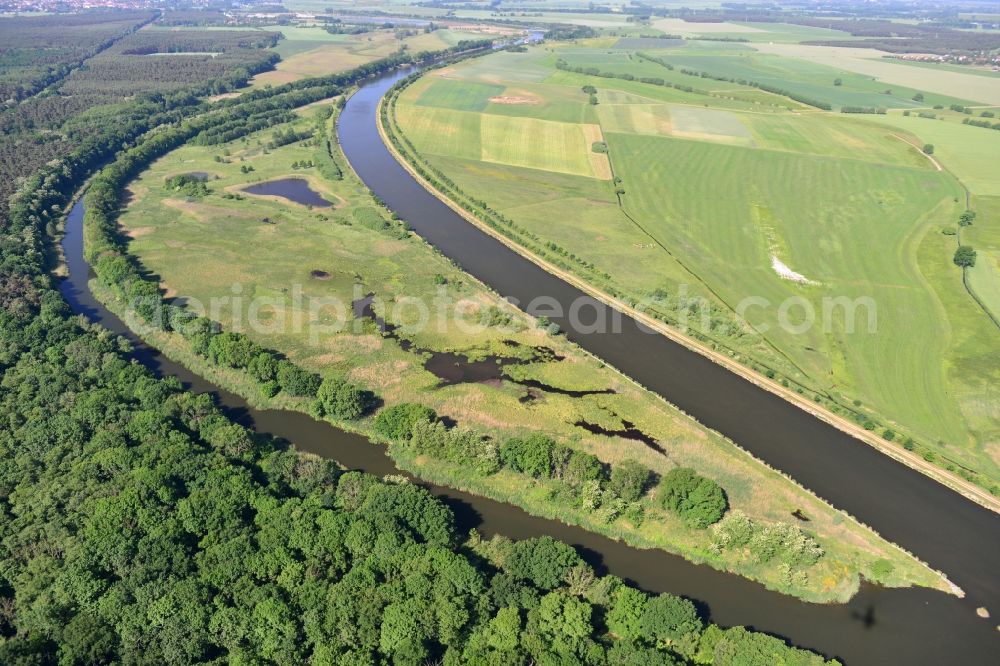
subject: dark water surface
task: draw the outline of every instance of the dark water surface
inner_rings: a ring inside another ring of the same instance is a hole
[[[652,592],[667,591],[694,599],[713,621],[726,626],[743,625],[787,638],[794,643],[839,658],[848,664],[995,664],[1000,650],[1000,635],[993,629],[994,621],[975,618],[974,608],[995,597],[993,572],[986,566],[970,566],[970,576],[953,575],[971,594],[967,600],[923,589],[886,590],[867,585],[848,604],[825,606],[805,603],[769,591],[745,579],[691,563],[661,551],[636,549],[575,527],[532,516],[515,507],[446,488],[424,484],[453,508],[461,526],[520,539],[547,534],[576,546],[599,571],[616,574]],[[162,376],[178,376],[191,390],[215,394],[227,414],[246,425],[292,442],[297,448],[340,461],[344,466],[380,475],[399,472],[382,447],[296,412],[251,409],[243,399],[213,385],[144,344],[94,298],[86,284],[91,271],[82,256],[82,203],[71,209],[63,244],[71,275],[59,287],[75,311],[132,341],[137,359]],[[985,521],[975,507],[921,476],[884,474],[882,456],[848,438],[836,451],[863,467],[839,478],[828,498],[844,506],[856,492],[865,500],[875,490],[885,502],[913,501],[918,513],[927,503],[943,502],[942,512],[952,511],[957,525],[945,530],[936,522],[941,512],[931,511],[926,530],[899,541],[925,558],[952,549],[964,560],[982,565],[997,562],[996,522]],[[448,254],[476,241],[469,231],[491,240],[430,198],[391,160],[375,133],[374,107],[391,80],[381,79],[365,87],[351,99],[342,117],[343,142],[349,159],[368,184],[419,231]],[[817,467],[811,476],[822,475],[824,464],[843,475],[840,464],[829,465],[826,440],[797,439],[798,411],[791,408],[790,422],[747,423],[749,436],[761,428],[784,443],[769,460],[779,467]],[[460,261],[477,276],[526,272],[514,281],[524,289],[563,295],[551,277],[530,272],[533,266],[497,243],[495,248],[472,245],[470,249],[482,248],[486,255],[462,254]],[[668,374],[692,372],[683,357],[674,358],[670,350],[636,346],[637,360]],[[746,414],[736,403],[747,398],[738,391],[732,394],[708,391],[701,383],[713,381],[710,375],[688,374],[681,391],[692,390],[693,398],[721,401]],[[880,514],[878,502],[868,512],[851,509],[868,523],[893,516]],[[681,393],[664,392],[675,403],[685,402]],[[627,357],[629,340],[622,340],[621,354]],[[671,388],[644,380],[657,391]],[[667,340],[643,334],[642,341]],[[578,340],[592,350],[590,338]],[[501,293],[510,294],[502,279]],[[729,375],[710,363],[708,368]]]
[[[284,178],[258,183],[242,189],[249,194],[277,196],[299,204],[316,207],[328,207],[332,204],[318,193],[310,188],[307,180],[300,178]]]

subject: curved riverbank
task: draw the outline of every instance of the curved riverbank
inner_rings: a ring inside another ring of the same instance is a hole
[[[855,422],[833,412],[793,389],[765,376],[730,356],[714,349],[701,341],[609,294],[571,272],[554,264],[483,221],[454,201],[447,192],[440,190],[420,173],[413,162],[413,156],[402,153],[393,141],[386,127],[383,112],[388,104],[391,113],[392,102],[383,96],[376,113],[382,121],[378,123],[378,132],[385,147],[413,179],[458,215],[515,252],[554,276],[616,311],[624,313],[647,328],[699,354],[761,388],[770,392],[899,462],[922,473],[965,497],[1000,515],[1000,499],[982,487],[924,459],[921,455],[886,440]]]
[[[813,606],[768,592],[756,584],[703,567],[698,567],[657,551],[641,551],[556,522],[534,518],[512,507],[434,487],[452,501],[463,527],[479,526],[486,534],[499,531],[515,538],[547,533],[578,546],[591,561],[650,590],[668,590],[702,600],[714,620],[723,624],[745,624],[790,638],[797,644],[840,657],[850,663],[883,663],[907,660],[913,663],[937,663],[958,657],[965,663],[987,663],[997,647],[989,622],[970,623],[963,604],[948,596],[924,590],[884,590],[864,586],[858,596],[845,606]],[[255,411],[237,396],[219,390],[157,354],[131,336],[140,358],[162,373],[176,375],[196,390],[215,392],[233,416],[263,431],[274,433],[306,450],[340,460],[345,466],[382,474],[394,471],[382,448],[293,412]],[[71,216],[66,242],[72,278],[61,286],[77,312],[87,312],[120,333],[129,332],[95,301],[87,288],[87,267],[82,257],[79,234],[83,206],[76,207]]]
[[[940,663],[956,654],[968,664],[986,663],[1000,645],[988,622],[970,622],[963,603],[955,597],[924,589],[884,589],[867,584],[845,605],[812,605],[772,592],[746,579],[692,563],[658,550],[637,549],[596,534],[552,520],[532,516],[519,508],[432,484],[423,484],[450,506],[461,529],[475,528],[485,535],[501,534],[517,539],[549,535],[575,546],[598,571],[617,575],[650,592],[672,592],[695,600],[712,621],[725,626],[743,625],[789,639],[793,643],[838,658],[848,664],[883,664],[905,659],[909,663]],[[241,397],[212,384],[146,344],[89,291],[90,269],[83,256],[83,202],[76,202],[69,215],[63,245],[69,277],[60,284],[60,290],[74,311],[131,341],[135,358],[160,376],[178,377],[190,391],[211,393],[229,417],[247,426],[293,443],[298,449],[338,461],[342,466],[380,475],[401,473],[382,447],[298,412],[279,410],[257,410]]]
[[[669,339],[644,332],[636,320],[626,316],[620,333],[567,331],[568,337],[711,427],[738,442],[749,451],[868,524],[949,575],[969,596],[962,604],[971,618],[978,605],[1000,607],[1000,581],[996,578],[993,553],[1000,547],[1000,524],[994,514],[747,380]],[[372,190],[431,244],[499,293],[525,304],[540,293],[562,304],[564,313],[575,300],[593,298],[532,262],[468,222],[422,186],[393,157],[379,135],[377,108],[384,93],[401,74],[364,87],[352,97],[340,118],[341,144],[353,167]]]

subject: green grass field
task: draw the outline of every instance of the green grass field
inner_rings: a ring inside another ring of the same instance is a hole
[[[690,38],[703,37],[745,39],[754,42],[794,43],[812,40],[847,40],[856,39],[848,33],[836,30],[783,23],[742,23],[738,22],[708,23],[687,22],[682,19],[667,18],[654,21],[653,26],[667,34],[675,34]]]
[[[591,145],[601,138],[598,126],[525,118],[485,114],[481,116],[482,161],[570,174],[597,177],[591,163]]]
[[[568,167],[573,141],[550,147],[535,141],[531,166],[515,160],[476,159],[468,148],[447,149],[421,126],[417,102],[435,71],[400,96],[395,119],[418,152],[468,194],[513,219],[543,254],[549,241],[594,267],[584,276],[679,323],[677,293],[703,298],[708,304],[683,314],[706,319],[697,332],[707,341],[832,398],[832,406],[884,423],[898,440],[910,435],[942,465],[972,469],[995,482],[1000,479],[998,418],[1000,361],[994,353],[998,330],[965,290],[960,270],[950,262],[957,240],[940,232],[954,227],[965,204],[964,183],[977,198],[1000,194],[1000,132],[961,125],[962,114],[945,113],[947,120],[926,120],[892,111],[887,115],[859,115],[731,101],[720,96],[716,81],[684,77],[707,95],[617,78],[596,77],[555,69],[556,58],[605,71],[646,71],[650,64],[599,39],[547,52],[539,48],[519,55],[508,81],[501,70],[515,61],[504,55],[485,57],[447,71],[450,82],[515,86],[523,97],[556,97],[551,89],[562,86],[565,106],[585,84],[598,88],[596,108],[578,95],[577,113],[596,112],[579,125],[598,123],[608,147],[610,162],[624,192],[620,208],[611,185]],[[780,56],[719,55],[687,55],[691,66],[718,64],[733,76],[769,76],[844,104],[896,100],[900,106],[916,104],[900,89],[886,96],[872,79]],[[985,214],[962,238],[983,249],[970,281],[984,303],[998,302],[997,214]],[[498,123],[491,106],[473,114],[492,127],[490,142],[518,144],[522,127]],[[868,306],[855,308],[855,332],[837,299],[872,299],[876,332],[868,333]],[[535,83],[522,79],[521,70],[550,67],[550,74]],[[524,104],[518,113],[545,120],[545,106]],[[818,321],[803,332],[793,332],[806,316],[805,302]],[[944,170],[917,148],[931,142]],[[686,44],[663,55],[670,62],[690,46]],[[757,332],[736,329],[742,314]],[[769,306],[746,307],[748,298],[765,299]],[[785,301],[799,305],[779,311]]]
[[[997,158],[1000,153],[1000,131],[986,129],[961,124],[962,115],[956,114],[946,120],[920,118],[914,115],[905,117],[900,114],[891,114],[874,119],[879,123],[903,130],[919,138],[921,143],[934,144],[936,157],[973,193],[983,196],[1000,195],[1000,165]]]
[[[845,70],[877,82],[886,88],[891,88],[898,96],[905,96],[904,91],[921,90],[931,105],[942,103],[946,107],[953,102],[942,101],[937,96],[975,100],[974,104],[1000,104],[1000,80],[989,71],[972,67],[946,66],[936,68],[913,66],[920,63],[898,59],[888,58],[885,52],[869,48],[834,47],[802,44],[758,43],[754,48],[767,54],[809,62],[821,66]]]
[[[611,463],[634,457],[662,474],[677,464],[689,465],[718,480],[726,489],[731,505],[763,520],[788,521],[796,507],[806,512],[828,555],[803,581],[789,585],[779,570],[753,565],[737,554],[712,554],[708,532],[691,530],[650,504],[641,527],[619,520],[603,524],[583,510],[560,516],[596,531],[668,550],[758,579],[775,588],[817,600],[847,598],[857,586],[859,571],[869,575],[874,562],[883,556],[896,564],[891,583],[940,586],[940,580],[926,568],[685,416],[558,336],[550,335],[458,269],[415,236],[377,230],[384,216],[362,183],[348,170],[343,180],[327,180],[310,167],[293,169],[292,164],[315,159],[317,147],[294,143],[273,149],[266,146],[274,130],[266,130],[226,145],[207,147],[185,146],[160,159],[129,185],[130,201],[120,221],[132,253],[158,278],[167,295],[216,306],[211,314],[228,330],[242,330],[255,340],[322,374],[339,373],[378,393],[389,405],[406,401],[421,402],[460,424],[497,437],[540,430],[573,447],[588,451]],[[369,292],[377,294],[376,311],[393,323],[422,350],[459,351],[479,358],[491,353],[518,356],[529,346],[545,345],[564,360],[539,361],[516,368],[516,378],[536,378],[551,385],[569,389],[614,389],[615,393],[574,398],[554,392],[525,403],[523,387],[508,380],[443,386],[424,368],[425,354],[378,335],[372,325],[354,320],[334,330],[336,307],[308,308],[311,298],[337,299],[345,305]],[[543,484],[503,475],[475,480],[460,468],[420,459],[404,461],[415,473],[449,481],[548,516],[559,511]],[[193,354],[179,335],[149,332],[154,344],[210,379],[248,396],[257,405],[301,409],[305,406],[289,398],[265,399],[242,374],[215,366]],[[238,196],[247,185],[285,177],[301,178],[335,206],[312,209],[273,197]],[[654,437],[670,454],[666,457],[633,440],[595,435],[572,424],[581,419],[618,429],[626,419]],[[165,187],[166,178],[189,172],[206,172],[210,194],[189,199]],[[491,309],[508,315],[511,325],[470,330],[456,322]],[[552,173],[568,187],[597,184],[609,198],[611,184],[594,178]],[[401,306],[415,299],[428,305],[429,326],[415,327],[419,311]],[[331,326],[313,339],[314,329],[290,324],[298,320]],[[301,131],[316,122],[308,109],[292,127]],[[484,167],[523,173],[523,168],[484,163]],[[370,419],[349,425],[367,433]],[[253,315],[264,325],[247,326]],[[498,115],[501,123],[522,120]],[[261,307],[251,313],[251,298]]]
[[[977,222],[963,231],[963,242],[970,244],[977,249],[978,256],[976,266],[969,270],[969,282],[976,293],[997,320],[1000,321],[1000,196],[983,196],[975,198],[975,208],[977,212]]]
[[[869,76],[801,59],[749,51],[745,52],[717,54],[688,54],[681,48],[658,53],[675,67],[767,84],[831,104],[835,107],[846,106],[899,108],[913,108],[925,105],[942,104],[946,107],[954,103],[968,105],[976,103],[965,99],[923,91],[917,88],[878,81]],[[919,92],[925,92],[925,102],[917,102],[912,99]],[[840,85],[833,83],[839,79]]]

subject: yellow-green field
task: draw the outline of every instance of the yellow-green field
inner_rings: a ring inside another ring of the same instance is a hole
[[[275,26],[267,29],[281,31],[284,37],[275,49],[282,58],[273,70],[259,74],[250,81],[252,85],[278,85],[308,77],[325,75],[348,70],[389,55],[404,48],[414,52],[443,50],[455,44],[462,39],[481,39],[481,33],[449,30],[441,30],[402,37],[390,28],[356,35],[327,33],[322,27],[313,25],[296,25],[291,26]]]
[[[514,223],[515,239],[606,290],[640,304],[669,323],[698,322],[690,331],[702,340],[810,395],[830,408],[954,471],[974,470],[987,488],[1000,482],[1000,357],[995,352],[1000,332],[987,314],[1000,300],[997,254],[1000,213],[988,198],[1000,194],[1000,132],[961,124],[962,113],[941,111],[942,121],[901,115],[843,114],[751,96],[748,86],[683,75],[602,39],[564,47],[495,54],[447,70],[430,72],[398,97],[393,122],[429,166],[448,176],[462,195],[484,202]],[[915,106],[908,88],[881,94],[878,81],[822,65],[772,55],[741,58],[718,46],[693,47],[688,43],[660,51],[666,60],[749,78],[786,77],[802,91],[843,104],[864,103]],[[617,183],[604,181],[579,166],[591,150],[566,134],[558,147],[534,140],[530,160],[493,157],[515,151],[529,117],[541,126],[556,122],[599,127]],[[982,212],[961,238],[980,249],[980,261],[967,277],[979,304],[964,287],[962,271],[950,261],[958,242],[953,230],[966,205],[965,185],[971,192],[970,206]],[[532,100],[516,106],[520,123],[499,122],[491,104],[456,108],[451,100],[468,100],[453,89],[464,83],[477,96],[486,85],[490,96]],[[430,110],[438,118],[460,113],[462,122],[442,121],[452,134],[444,141],[421,125]],[[558,61],[615,75],[597,76],[555,68]],[[675,87],[638,81],[655,73],[654,67]],[[446,79],[450,95],[426,96]],[[489,125],[489,142],[508,152],[490,151],[481,143]],[[597,105],[590,104],[582,86],[595,86]],[[930,157],[919,150],[926,142],[936,146]],[[686,80],[695,90],[678,89]]]
[[[646,500],[646,519],[637,526],[620,517],[607,523],[583,510],[560,516],[594,530],[649,547],[658,547],[763,581],[768,586],[814,600],[846,599],[856,587],[859,573],[871,577],[873,564],[884,557],[894,563],[894,572],[880,579],[890,584],[943,585],[940,578],[866,529],[830,507],[564,340],[547,332],[460,271],[415,236],[400,233],[398,225],[383,226],[385,215],[350,170],[342,180],[327,180],[312,167],[292,168],[315,158],[319,147],[300,141],[276,148],[267,146],[274,130],[266,130],[229,144],[209,147],[185,146],[158,160],[129,186],[132,198],[120,221],[131,251],[155,275],[168,295],[204,304],[223,299],[212,315],[228,330],[242,330],[260,344],[281,351],[303,366],[325,375],[342,374],[380,395],[388,406],[406,401],[424,403],[443,416],[497,438],[541,430],[569,446],[590,452],[610,464],[632,457],[662,474],[676,465],[688,465],[717,480],[726,490],[731,506],[762,520],[789,523],[796,508],[810,516],[809,530],[817,535],[828,555],[792,582],[777,566],[754,564],[741,554],[712,551],[709,532],[690,529]],[[426,459],[403,461],[417,473],[452,482],[548,516],[560,511],[544,482],[507,473],[477,479],[460,467]],[[428,351],[459,351],[477,359],[492,354],[517,357],[536,345],[549,348],[563,360],[535,360],[498,381],[444,385],[424,367]],[[321,331],[284,325],[297,319],[332,326],[335,307],[312,310],[301,303],[333,298],[346,305],[368,292],[376,295],[375,311],[397,326],[417,347],[406,351],[397,340],[380,336],[370,321],[350,319],[342,329]],[[306,405],[286,397],[264,399],[243,375],[211,365],[191,352],[180,335],[146,332],[158,346],[212,380],[248,395],[255,404],[303,409]],[[241,194],[248,185],[288,177],[304,179],[333,206],[313,209],[276,198]],[[629,420],[668,451],[665,456],[635,440],[597,435],[573,424],[582,419],[615,430]],[[208,174],[208,195],[189,199],[164,186],[168,177],[195,171]],[[576,398],[547,390],[527,401],[525,387],[510,379],[514,374],[563,389],[615,391]],[[457,324],[487,312],[508,324],[472,330]],[[416,327],[417,312],[400,306],[415,299],[429,305],[429,326]],[[250,301],[264,304],[255,315],[265,326],[248,327]],[[292,126],[300,131],[316,124],[314,108]],[[596,178],[556,174],[560,177],[611,185]],[[368,433],[369,419],[348,425]],[[334,157],[341,166],[347,164],[338,150]]]

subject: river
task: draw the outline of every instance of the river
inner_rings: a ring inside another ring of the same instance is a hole
[[[975,618],[974,608],[995,597],[995,575],[987,566],[998,551],[997,518],[924,477],[894,463],[897,476],[885,471],[886,458],[816,420],[815,424],[834,432],[816,441],[796,438],[813,436],[796,409],[751,384],[741,387],[725,377],[736,377],[665,339],[637,332],[642,338],[609,339],[590,336],[574,339],[629,373],[638,362],[670,375],[680,373],[689,380],[674,387],[672,376],[659,383],[642,376],[642,382],[813,488],[810,480],[832,466],[831,474],[843,474],[841,464],[829,465],[829,441],[840,435],[840,454],[865,467],[839,477],[838,493],[820,493],[842,507],[855,492],[866,498],[875,488],[886,502],[914,501],[917,513],[929,502],[941,501],[959,525],[949,528],[929,520],[924,531],[899,542],[945,570],[971,594],[964,600],[926,589],[883,589],[866,584],[848,604],[827,606],[804,603],[767,590],[753,582],[655,550],[640,550],[559,522],[533,517],[518,508],[434,485],[425,486],[453,507],[461,527],[520,539],[547,534],[576,546],[599,572],[618,575],[651,592],[667,591],[694,599],[711,620],[725,626],[742,625],[771,633],[850,664],[992,664],[1000,652],[1000,638],[993,621]],[[425,191],[392,158],[377,135],[374,112],[378,100],[397,75],[374,80],[352,97],[341,116],[342,143],[350,161],[367,184],[422,235],[463,266],[505,295],[549,294],[558,298],[575,297],[570,288],[467,223]],[[242,398],[216,387],[148,347],[91,295],[87,282],[91,274],[82,254],[83,203],[78,201],[69,214],[63,245],[70,275],[59,287],[73,310],[131,340],[138,360],[161,376],[177,376],[190,390],[213,393],[227,414],[243,424],[292,442],[297,448],[339,461],[346,467],[381,475],[398,472],[384,448],[296,412],[252,409]],[[724,404],[746,417],[745,430],[726,432],[732,421],[713,422],[711,411],[696,413],[699,400]],[[788,413],[765,410],[758,414],[739,403],[761,399],[747,393],[747,386],[787,407]],[[979,554],[935,561],[943,537],[952,550],[972,549]],[[892,518],[892,511],[881,516],[877,502],[866,510],[850,509],[868,523]],[[759,430],[783,443],[774,449],[755,450]],[[947,565],[967,560],[973,564],[964,577]],[[795,470],[812,464],[819,468],[801,479]],[[636,363],[622,363],[632,352]]]

